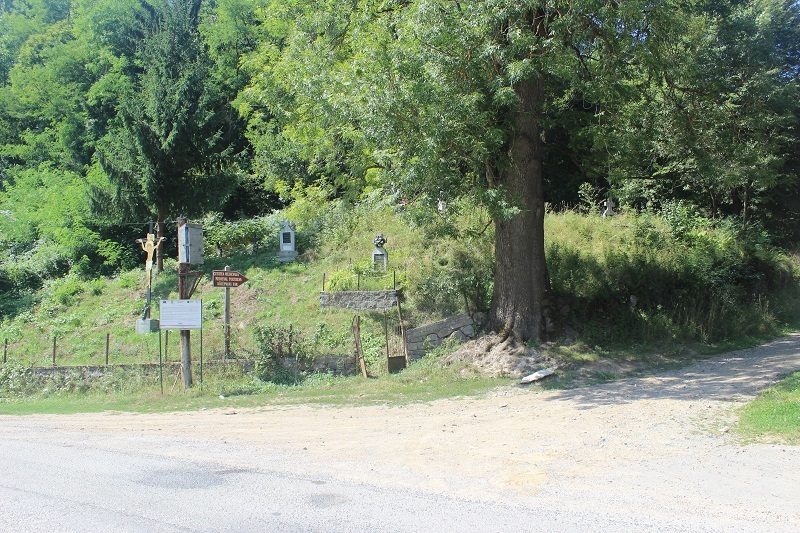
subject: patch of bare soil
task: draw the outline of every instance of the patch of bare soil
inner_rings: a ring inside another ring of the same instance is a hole
[[[546,363],[546,359],[536,350],[525,345],[512,336],[502,336],[495,334],[490,334],[464,344],[448,356],[445,361],[449,364],[466,363],[473,367],[483,374],[493,377],[503,377],[520,378],[542,368]]]
[[[519,379],[546,368],[552,369],[574,387],[583,386],[594,383],[638,375],[653,368],[653,362],[633,361],[621,361],[605,358],[594,361],[578,363],[561,361],[546,355],[536,348],[529,347],[512,336],[504,336],[493,333],[465,343],[445,358],[446,364],[465,364],[469,368],[489,377],[504,377]]]

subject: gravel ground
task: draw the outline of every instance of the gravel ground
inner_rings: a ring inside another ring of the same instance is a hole
[[[0,438],[23,440],[45,434],[53,441],[94,450],[114,449],[201,462],[214,461],[227,468],[276,467],[274,458],[282,456],[294,475],[322,477],[382,491],[444,496],[507,512],[526,508],[541,521],[520,523],[519,530],[552,530],[555,524],[591,523],[598,530],[729,531],[800,531],[800,446],[743,443],[728,430],[736,420],[736,409],[784,374],[800,369],[800,333],[754,349],[730,353],[682,369],[653,376],[564,391],[545,391],[535,388],[501,389],[487,396],[404,406],[330,407],[303,406],[208,410],[162,414],[129,414],[111,413],[58,416],[0,417]],[[582,520],[561,520],[582,515]],[[160,439],[171,446],[158,446]]]

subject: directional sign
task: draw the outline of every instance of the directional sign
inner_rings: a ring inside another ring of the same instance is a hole
[[[214,270],[212,273],[212,283],[214,287],[223,287],[227,288],[240,286],[249,279],[237,271]]]

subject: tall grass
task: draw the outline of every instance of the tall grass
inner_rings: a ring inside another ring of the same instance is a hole
[[[546,221],[547,257],[554,302],[558,310],[580,334],[596,342],[618,344],[676,339],[711,343],[728,339],[769,334],[788,324],[796,324],[798,306],[785,296],[797,293],[793,265],[790,260],[754,236],[745,234],[729,223],[712,222],[698,217],[676,221],[663,216],[646,215],[600,218],[567,212],[548,216]]]

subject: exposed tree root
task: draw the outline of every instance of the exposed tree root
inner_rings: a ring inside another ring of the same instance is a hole
[[[545,358],[535,349],[528,347],[511,335],[489,334],[478,339],[465,343],[445,359],[448,364],[467,363],[474,367],[483,374],[495,377],[504,377],[519,378],[541,368]]]

